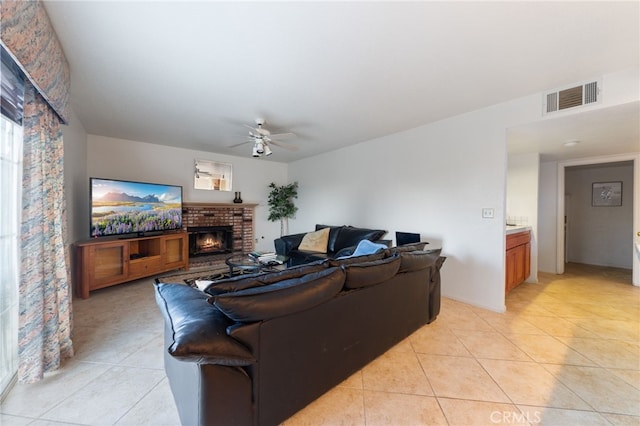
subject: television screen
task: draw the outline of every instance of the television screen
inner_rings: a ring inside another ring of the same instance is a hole
[[[178,186],[97,178],[90,178],[91,226],[91,236],[96,237],[131,234],[136,234],[140,235],[178,229],[182,229],[182,187]]]
[[[420,242],[420,238],[421,238],[420,234],[416,233],[402,232],[396,232],[396,245],[399,246],[407,244],[416,243]]]

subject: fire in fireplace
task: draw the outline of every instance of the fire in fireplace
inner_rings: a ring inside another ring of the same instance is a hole
[[[233,248],[233,226],[214,226],[212,227],[191,227],[187,229],[189,236],[189,256],[191,257],[231,252]]]

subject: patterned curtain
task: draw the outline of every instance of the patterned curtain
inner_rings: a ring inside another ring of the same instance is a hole
[[[69,256],[66,238],[66,216],[63,168],[63,140],[59,117],[30,83],[25,83],[24,111],[23,182],[21,238],[21,276],[19,292],[19,362],[18,377],[21,383],[31,383],[42,379],[45,372],[57,369],[63,359],[73,356],[71,337],[72,318],[70,277],[68,272]]]

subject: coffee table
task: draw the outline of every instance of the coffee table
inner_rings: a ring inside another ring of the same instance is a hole
[[[246,254],[237,254],[227,258],[225,262],[229,267],[229,275],[232,276],[238,273],[253,272],[268,271],[282,269],[286,268],[287,256],[279,255],[275,257],[278,262],[262,263],[257,260],[250,257]]]

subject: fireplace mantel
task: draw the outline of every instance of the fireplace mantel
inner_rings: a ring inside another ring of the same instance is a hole
[[[239,208],[246,207],[254,208],[259,205],[256,203],[213,203],[189,202],[183,202],[183,209],[187,208],[205,208],[210,207],[215,208],[213,207],[224,208],[236,208],[241,207]]]

